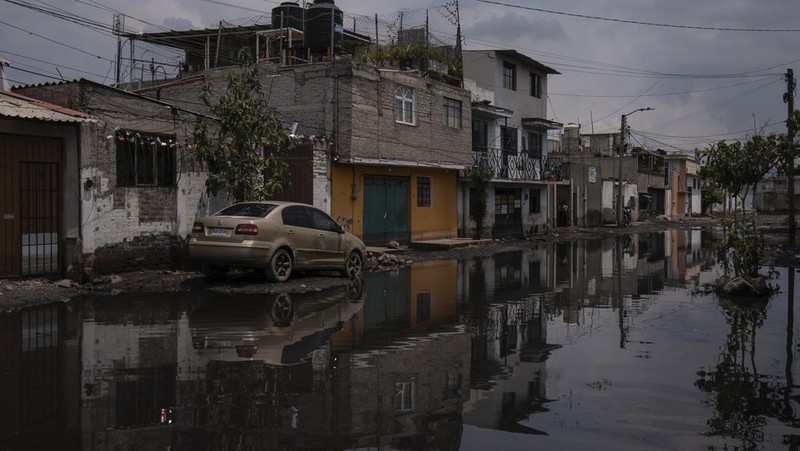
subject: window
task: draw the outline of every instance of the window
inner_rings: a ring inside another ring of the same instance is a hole
[[[473,151],[477,151],[486,152],[488,145],[488,123],[486,120],[478,119],[473,119],[472,124],[472,139]]]
[[[530,158],[538,159],[542,159],[542,135],[537,132],[528,132],[528,144],[527,153]]]
[[[534,73],[530,73],[530,95],[537,98],[541,98],[541,80],[539,75]]]
[[[461,114],[462,106],[462,102],[460,101],[444,97],[444,121],[446,126],[459,129],[462,127]]]
[[[407,124],[414,124],[414,94],[411,88],[404,86],[399,86],[395,92],[395,118],[396,122]]]
[[[424,293],[417,293],[417,323],[424,322],[430,320],[431,312],[431,292],[426,292]]]
[[[503,152],[517,154],[517,129],[512,127],[501,126],[501,130],[502,148]]]
[[[529,214],[538,214],[541,212],[541,208],[540,189],[531,189],[529,196]]]
[[[443,399],[448,400],[446,399],[458,398],[462,383],[463,379],[462,374],[459,372],[450,370],[445,372],[444,376],[443,391]]]
[[[284,225],[308,228],[314,228],[311,218],[309,217],[305,208],[301,206],[290,206],[281,211]]]
[[[516,90],[516,66],[508,62],[503,62],[503,87],[512,90]]]
[[[273,204],[244,203],[230,206],[216,213],[215,216],[236,216],[243,217],[264,218],[277,207]]]
[[[118,131],[116,135],[116,152],[117,186],[124,187],[153,186],[175,186],[176,173],[175,150],[176,141],[173,136],[147,134],[129,131]]]
[[[414,410],[414,382],[402,382],[395,384],[395,392],[392,399],[395,412],[410,412]]]
[[[337,223],[327,215],[321,211],[314,208],[306,207],[307,212],[311,219],[314,228],[318,230],[333,232],[339,232],[339,227]]]
[[[431,190],[431,185],[432,185],[430,177],[417,177],[417,207],[431,207],[431,199],[432,195]]]

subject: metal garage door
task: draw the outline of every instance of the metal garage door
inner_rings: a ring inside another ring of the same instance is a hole
[[[378,246],[385,246],[388,242],[393,240],[404,245],[409,242],[409,180],[405,177],[391,177],[365,176],[364,181],[365,190],[364,207],[364,241],[367,245]]]

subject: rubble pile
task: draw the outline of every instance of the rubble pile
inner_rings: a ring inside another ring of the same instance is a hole
[[[367,251],[365,257],[365,270],[386,270],[411,264],[414,262],[403,257],[404,256],[390,253]]]

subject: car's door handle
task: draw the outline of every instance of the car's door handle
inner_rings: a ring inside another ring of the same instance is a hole
[[[295,234],[294,233],[293,230],[289,229],[286,233],[291,236]]]
[[[320,233],[318,236],[319,239],[324,239],[324,235]]]

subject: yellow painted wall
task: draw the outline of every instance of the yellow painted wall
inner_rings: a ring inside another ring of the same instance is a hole
[[[408,303],[410,324],[412,329],[426,328],[438,324],[452,324],[458,322],[458,302],[457,298],[458,290],[458,262],[454,260],[422,263],[409,268],[409,296]],[[344,322],[342,330],[336,333],[330,338],[334,351],[350,350],[364,344],[364,312],[362,308],[353,317]],[[430,318],[422,323],[417,316],[417,299],[419,294],[430,293]],[[370,299],[363,301],[369,303]]]
[[[411,241],[419,240],[457,237],[457,170],[440,169],[364,166],[336,164],[332,170],[332,193],[331,216],[348,231],[363,238],[363,207],[364,191],[363,181],[365,175],[401,177],[407,177],[409,181],[409,228]],[[417,176],[431,177],[431,207],[417,207]]]
[[[454,259],[449,261],[433,262],[416,265],[410,268],[410,315],[412,328],[425,326],[417,317],[417,302],[418,294],[430,293],[430,317],[428,321],[432,323],[449,323],[458,321],[457,310],[457,288],[458,280],[457,276],[458,264]]]

